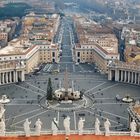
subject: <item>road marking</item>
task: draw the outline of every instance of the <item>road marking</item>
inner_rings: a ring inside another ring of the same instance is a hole
[[[80,68],[83,73],[85,71],[83,67],[80,65],[78,65]]]
[[[22,105],[27,106],[37,106],[39,104],[4,104],[7,106],[24,106]]]
[[[59,64],[72,64],[74,62],[59,62]]]
[[[73,72],[75,72],[75,65],[73,63]]]
[[[64,47],[67,46],[71,46],[69,45],[63,45]]]
[[[121,105],[128,105],[130,103],[95,103],[95,105],[111,105],[109,104],[114,105],[118,104],[117,105],[123,104]]]
[[[112,122],[118,124],[118,122],[108,118],[103,116],[101,116],[97,114],[95,114],[95,115],[104,119],[107,119]],[[120,124],[121,124],[121,123],[120,122]]]
[[[120,127],[124,125],[122,124],[118,124],[120,125],[113,125],[109,127],[111,128]],[[104,128],[106,127],[100,127],[100,129]]]
[[[15,127],[14,125],[14,129],[18,129],[16,130],[19,131],[19,129],[24,129],[24,127],[21,127],[16,125]],[[31,128],[30,126],[30,130],[35,131],[35,128]]]
[[[93,90],[94,89],[95,89],[100,86],[104,85],[104,84],[108,82],[104,82],[100,84],[84,92],[86,93]]]
[[[37,94],[37,95],[41,95],[44,96],[44,94],[37,92],[33,91],[30,89],[28,89],[24,87],[14,84],[16,86],[22,89],[24,89],[28,91],[30,91]]]
[[[85,111],[97,116],[102,118],[107,119],[107,117],[101,116],[92,112],[88,110],[85,110]],[[110,121],[115,123],[118,124],[118,122],[108,118]]]
[[[128,121],[129,120],[125,118],[127,117],[125,117],[115,114],[102,110],[96,109],[99,111],[103,112],[103,113],[111,115],[117,117],[121,118]]]
[[[76,114],[74,110],[73,114],[74,112],[74,124],[75,130],[77,130],[76,123]]]
[[[57,118],[58,124],[60,119],[60,114],[58,110]]]
[[[19,98],[15,98],[11,100],[16,101],[21,100],[25,101],[28,100],[32,100],[37,101],[37,99],[35,98],[21,98],[23,99]]]
[[[83,112],[87,110],[85,109],[81,110],[75,110],[76,113]],[[90,109],[93,111],[96,109],[94,108],[87,108]]]
[[[49,72],[53,65],[51,64],[48,69],[47,72]]]
[[[106,89],[112,88],[120,84],[117,84],[119,83],[112,85],[105,88],[101,89],[101,91],[108,90]],[[96,94],[100,91],[96,91],[96,92],[89,94],[92,95]]]
[[[95,98],[95,100],[114,100],[116,98]]]
[[[64,58],[62,57],[67,58],[72,58],[72,56],[64,55],[63,54],[61,58]]]
[[[30,117],[27,118],[30,119],[31,119],[38,116],[43,114],[51,110],[46,110],[38,114],[34,115]],[[12,126],[16,125],[25,121],[27,119],[23,119],[25,120],[19,121],[11,125]]]
[[[83,78],[68,78],[69,80],[73,79],[71,80],[87,80],[89,79]],[[92,81],[92,83],[100,83],[105,81],[103,80],[99,80],[95,81]],[[40,81],[40,78],[35,80],[38,80],[36,81],[42,82],[46,81],[46,79],[42,79],[42,77]],[[32,82],[32,80],[31,80],[27,80],[25,81]],[[59,79],[63,80],[65,78],[59,78]],[[90,79],[89,80],[93,80],[94,78]],[[65,75],[63,74],[62,74],[63,76]],[[61,67],[60,66],[60,68],[61,68]],[[62,68],[62,70],[63,70],[63,69]]]
[[[43,91],[46,95],[46,91],[41,89],[42,88],[39,88],[27,82],[24,82],[27,84],[35,88],[41,90],[39,91]]]
[[[43,67],[43,71],[47,71],[48,69],[51,65],[52,64],[46,64],[44,68]]]
[[[11,119],[11,118],[15,118],[14,119],[28,114],[41,110],[40,108],[38,109],[36,109],[22,114],[15,116],[10,117],[10,118],[6,119],[6,121]]]

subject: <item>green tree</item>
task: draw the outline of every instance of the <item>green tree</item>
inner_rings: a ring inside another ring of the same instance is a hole
[[[47,88],[47,96],[46,94],[47,100],[52,100],[53,96],[53,91],[52,87],[51,78],[49,78]]]

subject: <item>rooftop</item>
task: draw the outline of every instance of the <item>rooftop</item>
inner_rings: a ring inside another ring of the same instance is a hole
[[[11,41],[8,45],[9,46],[3,47],[5,48],[0,49],[0,56],[7,55],[17,55],[25,53],[31,48],[32,48],[33,45],[32,45],[27,42],[23,42],[26,44],[21,44],[21,41],[17,39],[15,39]]]

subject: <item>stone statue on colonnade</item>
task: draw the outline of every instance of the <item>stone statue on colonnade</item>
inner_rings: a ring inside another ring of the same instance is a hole
[[[24,126],[24,130],[26,137],[29,137],[30,135],[30,127],[31,121],[27,120],[29,119],[27,118],[24,123],[23,126]]]
[[[70,117],[68,116],[64,119],[63,124],[65,129],[66,135],[70,135]]]
[[[134,136],[134,135],[136,131],[137,124],[136,123],[134,119],[130,124],[130,132],[131,134],[129,135],[133,136]]]
[[[35,124],[35,129],[36,135],[40,136],[41,131],[42,123],[40,120],[40,119],[39,117]]]
[[[100,135],[101,134],[100,127],[100,122],[98,118],[96,118],[95,123],[95,135]]]
[[[52,121],[51,128],[52,126],[52,133],[53,135],[57,135],[58,127],[59,122],[58,122],[56,118],[55,117]]]
[[[80,118],[78,123],[78,127],[79,135],[82,135],[83,133],[84,123],[85,119]]]
[[[4,116],[5,111],[4,106],[3,104],[0,104],[0,118],[1,120]]]
[[[5,136],[5,130],[6,128],[5,123],[5,119],[4,115],[5,111],[4,106],[3,104],[0,104],[0,136]]]
[[[105,136],[109,136],[110,134],[110,129],[109,129],[111,125],[111,124],[108,119],[108,117],[104,123],[105,131]]]

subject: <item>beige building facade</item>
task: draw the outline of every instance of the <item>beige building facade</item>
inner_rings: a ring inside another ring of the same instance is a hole
[[[118,45],[118,41],[116,36],[108,29],[104,27],[103,27],[99,24],[89,20],[84,17],[77,17],[79,16],[73,18],[75,23],[75,28],[77,32],[77,35],[79,43],[75,45],[74,50],[74,58],[75,62],[82,63],[88,62],[91,63],[95,63],[99,70],[103,73],[108,73],[108,63],[112,60],[119,60]]]
[[[89,45],[83,45],[77,44],[74,49],[74,56],[75,62],[82,63],[88,62],[89,63],[95,63],[97,67],[98,67],[100,71],[104,73],[108,73],[108,64],[110,60],[119,60],[119,54],[117,53],[109,53],[103,49],[103,48],[96,44],[91,45],[87,44]]]
[[[27,74],[31,72],[34,72],[34,69],[38,67],[41,63],[58,63],[59,61],[59,48],[56,44],[46,45],[34,45],[30,43],[27,41],[24,42],[23,40],[21,41],[20,39],[16,39],[16,40],[11,42],[10,45],[0,50],[0,60],[1,68],[0,66],[1,80],[1,84],[11,83],[13,82],[24,81],[25,77],[24,74]],[[10,75],[18,77],[12,80],[8,79],[9,82],[7,82],[7,76],[10,77],[12,76]],[[19,67],[19,64],[24,64],[24,67]],[[15,73],[16,71],[16,75]]]

